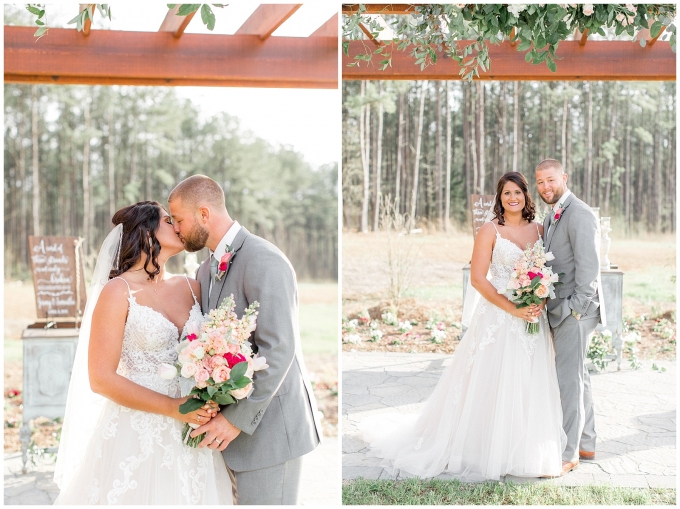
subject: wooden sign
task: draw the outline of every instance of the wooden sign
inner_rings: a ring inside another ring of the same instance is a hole
[[[39,321],[71,321],[80,320],[84,311],[86,300],[86,290],[81,251],[80,247],[76,248],[78,237],[56,236],[28,236],[31,266],[35,291],[37,315]]]
[[[473,235],[475,238],[479,229],[484,223],[489,210],[493,209],[495,195],[484,195],[472,194],[470,197],[470,203],[472,215]]]

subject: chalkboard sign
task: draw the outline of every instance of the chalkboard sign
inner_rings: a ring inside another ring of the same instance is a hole
[[[28,236],[32,272],[35,291],[37,315],[39,321],[50,321],[79,320],[84,310],[86,301],[86,293],[82,259],[77,237],[57,236]],[[75,270],[78,262],[79,268]]]
[[[475,238],[480,227],[484,224],[488,210],[493,209],[495,195],[484,195],[472,194],[470,197],[470,203],[472,215],[473,230],[473,234]]]

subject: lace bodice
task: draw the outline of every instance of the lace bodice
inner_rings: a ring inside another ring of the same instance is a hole
[[[186,323],[181,333],[175,325],[162,314],[150,307],[138,304],[134,296],[130,292],[128,315],[124,330],[123,344],[117,373],[140,385],[160,393],[173,397],[179,397],[179,375],[171,380],[165,380],[158,375],[158,369],[161,363],[175,364],[178,356],[176,349],[180,339],[185,333]],[[194,304],[191,309],[189,319],[201,316],[200,306],[192,290]]]
[[[496,233],[496,242],[493,249],[490,267],[489,269],[491,277],[490,281],[497,290],[503,289],[507,289],[507,284],[514,269],[514,265],[523,252],[515,243],[507,239],[503,238],[497,230]],[[536,242],[543,242],[539,233],[539,238]]]

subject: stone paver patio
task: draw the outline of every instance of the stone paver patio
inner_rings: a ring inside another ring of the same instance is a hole
[[[51,505],[57,497],[59,490],[53,480],[54,468],[54,463],[46,461],[40,463],[36,466],[29,466],[29,471],[25,474],[21,473],[22,464],[20,452],[4,455],[4,505]],[[307,456],[303,464],[302,482],[300,498],[301,504],[314,506],[327,505],[340,505],[340,496],[338,454],[338,437],[325,438],[324,443]]]
[[[595,405],[598,438],[597,453],[594,461],[584,461],[573,471],[559,479],[516,478],[508,475],[504,481],[523,482],[545,482],[567,485],[602,484],[625,487],[643,487],[676,488],[676,361],[655,361],[658,368],[666,368],[665,372],[651,370],[651,362],[644,362],[641,370],[632,370],[625,361],[618,373],[611,364],[604,373],[591,376]],[[342,405],[343,409],[342,422],[343,479],[362,477],[372,479],[394,479],[380,465],[381,459],[367,456],[367,449],[358,432],[357,424],[371,415],[395,409],[405,413],[415,412],[432,391],[452,356],[445,354],[371,353],[343,352]],[[448,475],[444,474],[437,478],[446,479]],[[402,474],[396,478],[409,477]]]

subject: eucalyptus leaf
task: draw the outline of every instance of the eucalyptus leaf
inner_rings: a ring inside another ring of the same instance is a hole
[[[201,4],[181,4],[179,9],[178,10],[177,15],[180,16],[186,16],[197,11],[201,6]]]

